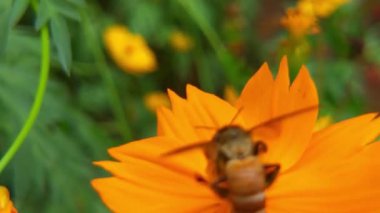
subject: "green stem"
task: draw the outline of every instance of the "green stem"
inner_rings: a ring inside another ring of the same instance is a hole
[[[41,63],[39,84],[37,90],[33,105],[25,122],[21,130],[6,153],[2,158],[0,162],[0,173],[1,173],[16,153],[25,140],[29,133],[32,127],[35,122],[38,115],[39,114],[46,88],[49,73],[50,61],[50,43],[48,27],[44,26],[41,30],[41,47],[42,51],[41,56]],[[35,1],[33,5],[35,9],[37,7]]]
[[[224,60],[222,57],[226,50],[223,44],[223,43],[216,33],[202,16],[197,12],[195,8],[193,8],[191,3],[188,3],[191,1],[185,0],[178,0],[178,1],[182,6],[190,15],[196,22],[197,23],[204,34],[209,41],[214,50],[217,54],[220,60]]]
[[[129,125],[126,118],[125,110],[124,108],[112,76],[111,71],[107,65],[106,64],[104,57],[101,52],[96,57],[98,60],[97,65],[101,68],[100,72],[107,89],[110,96],[110,101],[113,112],[117,119],[119,123],[120,131],[124,138],[122,139],[128,141],[132,140],[132,133]]]
[[[119,129],[124,138],[122,139],[128,141],[133,139],[132,131],[128,122],[126,118],[125,110],[123,105],[112,75],[112,71],[108,66],[103,52],[99,45],[92,45],[99,42],[95,39],[96,31],[94,28],[92,22],[88,21],[87,14],[82,13],[83,21],[84,19],[84,24],[87,28],[88,36],[91,43],[90,45],[93,49],[94,56],[98,67],[99,67],[99,71],[108,92],[112,109],[114,115],[118,121],[119,125]]]
[[[238,72],[241,65],[236,63],[238,62],[233,58],[225,47],[222,41],[216,32],[207,21],[203,17],[201,13],[197,12],[197,9],[193,7],[192,1],[186,0],[177,0],[195,21],[198,25],[201,31],[202,31],[216,53],[216,55],[222,66],[225,74],[228,80],[234,85],[239,85],[239,79]]]

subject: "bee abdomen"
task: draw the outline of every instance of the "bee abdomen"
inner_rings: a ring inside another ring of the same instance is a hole
[[[250,195],[240,196],[233,194],[230,195],[230,199],[233,205],[234,211],[236,213],[251,212],[249,213],[258,212],[264,212],[265,210],[265,196],[264,192],[260,192],[255,194]]]
[[[226,172],[229,194],[229,198],[231,202],[236,213],[251,212],[264,212],[265,208],[265,196],[264,191],[266,184],[265,180],[265,176],[262,164],[257,158],[253,157],[249,157],[241,160],[232,160],[228,162],[226,168]]]

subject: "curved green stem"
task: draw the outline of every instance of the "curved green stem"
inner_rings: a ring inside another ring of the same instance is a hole
[[[25,140],[37,118],[38,114],[39,114],[46,88],[49,73],[50,61],[50,43],[48,27],[44,26],[41,30],[41,50],[42,48],[41,58],[40,79],[33,105],[25,122],[21,130],[6,153],[2,158],[0,162],[0,173],[1,173],[16,153]]]

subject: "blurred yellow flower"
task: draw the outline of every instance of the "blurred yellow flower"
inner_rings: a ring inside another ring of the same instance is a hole
[[[135,34],[131,33],[127,28],[123,26],[115,25],[115,26],[108,27],[104,33],[104,39],[105,45],[108,51],[115,62],[120,68],[129,73],[144,73],[151,72],[155,70],[157,65],[155,56],[153,52],[149,47],[142,36]]]
[[[147,108],[153,112],[156,112],[156,109],[163,106],[165,107],[169,107],[170,105],[169,99],[168,98],[166,94],[162,92],[158,92],[152,92],[144,96],[144,102]]]
[[[314,131],[318,131],[323,129],[327,127],[334,122],[333,121],[333,120],[331,116],[327,115],[327,116],[320,117],[316,122],[314,126]]]
[[[13,205],[12,200],[11,202],[9,192],[7,188],[3,186],[0,186],[0,213],[17,213],[17,211]]]
[[[297,5],[297,9],[298,8],[305,13],[313,14],[318,17],[326,17],[330,15],[337,9],[344,4],[348,2],[348,0],[300,0]]]
[[[298,8],[288,8],[287,11],[286,16],[281,19],[281,24],[288,30],[290,34],[297,38],[301,37],[312,32],[317,26],[317,21],[316,17],[312,14],[309,13],[310,11],[305,12],[305,13]]]
[[[238,99],[238,95],[236,90],[232,87],[233,86],[228,85],[224,88],[224,99],[231,104],[234,105]]]
[[[170,43],[172,47],[176,50],[180,52],[186,52],[190,50],[193,46],[193,41],[189,36],[184,33],[180,31],[173,31],[171,35],[170,36]]]
[[[297,6],[296,6],[301,13],[306,14],[311,16],[315,16],[315,14],[314,9],[315,11],[314,5],[312,0],[300,0],[299,2],[298,0]]]

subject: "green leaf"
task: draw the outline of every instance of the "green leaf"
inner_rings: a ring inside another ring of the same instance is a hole
[[[0,1],[0,13],[2,13],[4,11],[8,10],[10,8],[11,4],[12,1],[10,0],[4,0]]]
[[[76,8],[72,5],[68,4],[64,1],[58,0],[60,1],[52,1],[52,4],[54,7],[58,12],[59,13],[68,18],[72,19],[76,21],[80,21],[81,18],[79,13],[78,12],[77,8]]]
[[[10,18],[9,22],[10,26],[13,26],[17,24],[17,23],[21,18],[25,12],[28,7],[29,3],[29,0],[15,0],[13,3],[11,11]]]
[[[37,17],[35,23],[35,28],[38,30],[42,28],[50,19],[51,18],[54,11],[52,7],[50,6],[49,1],[50,0],[41,0],[40,3],[37,14]]]
[[[0,56],[5,50],[8,38],[9,30],[10,30],[9,23],[10,12],[11,12],[10,8],[9,8],[4,11],[0,11],[0,42]]]
[[[59,61],[67,75],[70,75],[70,71],[72,63],[71,41],[68,27],[66,21],[60,16],[59,15],[52,17],[52,18],[50,23],[52,35],[52,39],[53,43],[57,49]]]
[[[67,2],[69,2],[77,6],[81,6],[82,7],[86,5],[86,4],[85,0],[67,0]]]
[[[367,32],[365,36],[364,37],[364,44],[365,42],[363,53],[364,51],[364,55],[367,60],[378,65],[380,65],[380,41],[379,39],[380,31],[372,30],[368,32]]]
[[[145,37],[153,37],[156,35],[158,27],[162,25],[162,15],[160,10],[155,6],[151,3],[140,1],[135,7],[133,11],[132,9],[129,17],[130,19],[130,26],[132,30],[141,34]]]

